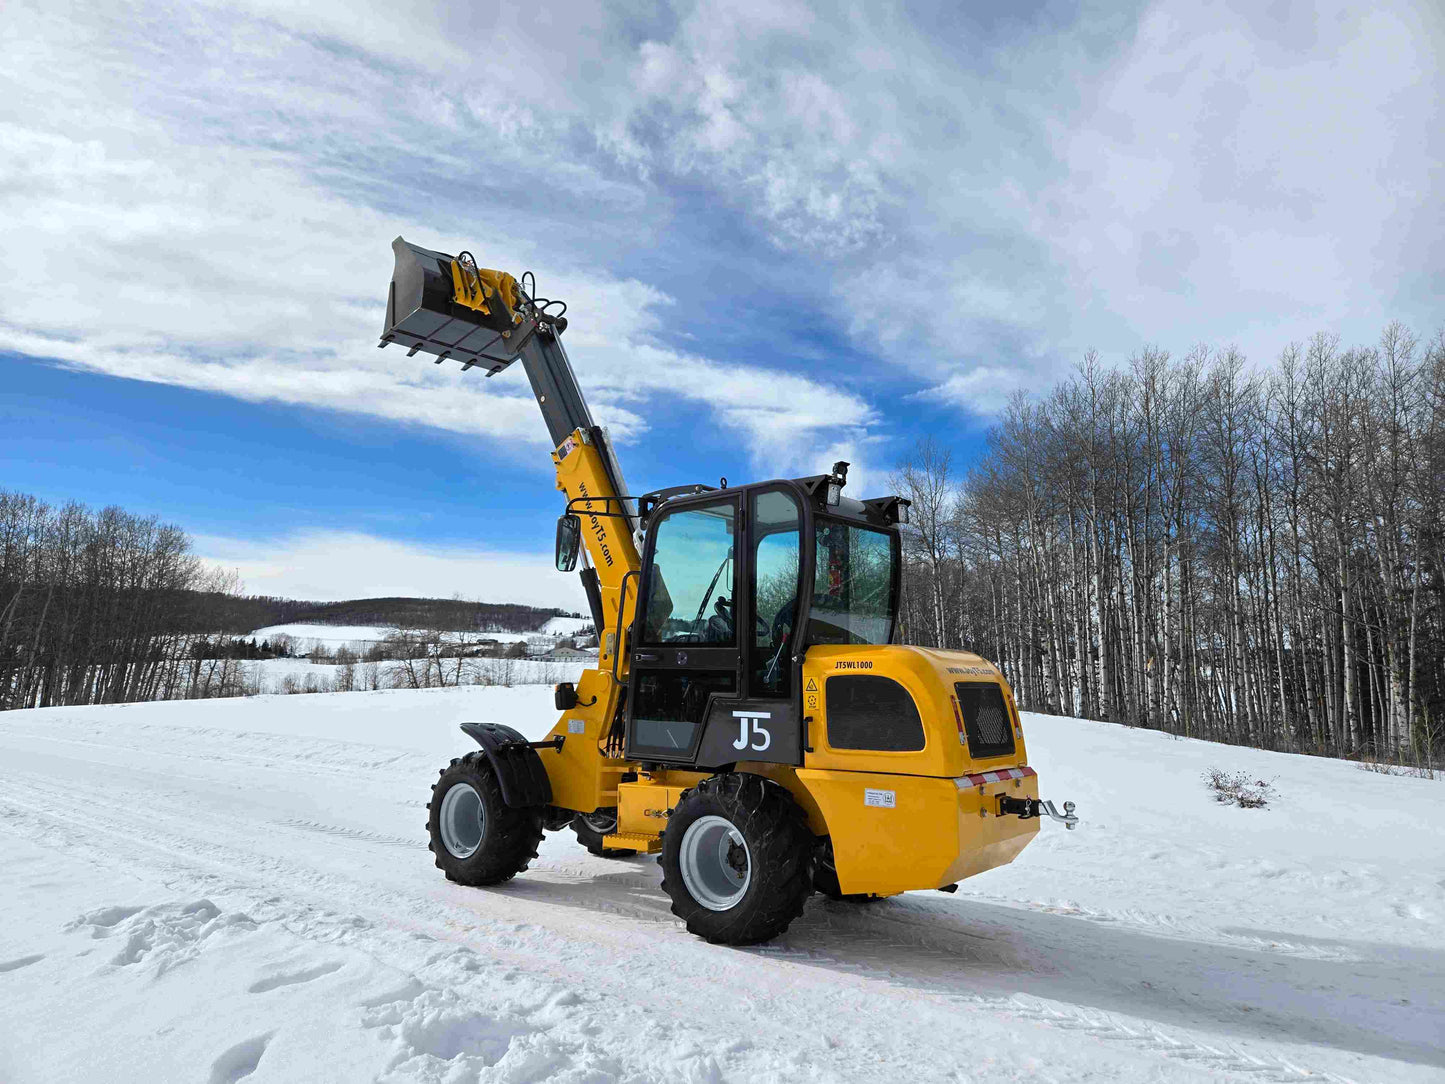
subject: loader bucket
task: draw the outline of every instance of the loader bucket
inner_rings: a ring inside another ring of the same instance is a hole
[[[490,377],[510,365],[534,325],[529,321],[518,327],[510,327],[505,336],[484,313],[454,301],[453,256],[414,246],[398,236],[393,243],[395,263],[388,299],[386,320],[379,347],[395,343],[409,347],[408,357],[420,351],[435,355],[437,363],[449,359],[461,362],[464,368],[482,366]]]

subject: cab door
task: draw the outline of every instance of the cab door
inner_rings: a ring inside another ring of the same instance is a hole
[[[806,600],[800,597],[805,553],[801,543],[805,520],[803,507],[793,486],[775,485],[750,488],[746,499],[742,603],[739,631],[742,644],[743,687],[737,698],[713,698],[697,760],[699,768],[716,768],[731,764],[757,762],[797,765],[802,763],[802,726],[796,678],[801,626],[799,615],[805,612]]]
[[[746,618],[750,600],[740,596],[740,559],[741,496],[716,496],[662,513],[650,528],[631,649],[625,752],[628,759],[692,764],[698,749],[713,696],[737,697],[742,686],[742,657],[739,618]]]
[[[707,703],[693,702],[687,721],[691,724],[702,707],[700,739],[688,762],[700,770],[720,770],[747,763],[802,764],[801,722],[796,684],[799,619],[806,601],[798,597],[804,580],[800,573],[805,552],[801,544],[805,518],[798,496],[786,483],[749,487],[742,499],[743,525],[738,537],[737,589],[733,594],[739,668],[736,683],[729,690],[718,686],[702,687]],[[658,540],[659,553],[667,544],[666,539]]]

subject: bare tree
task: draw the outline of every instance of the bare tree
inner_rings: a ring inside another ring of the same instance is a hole
[[[1025,707],[1147,725],[1219,740],[1343,755],[1438,758],[1445,690],[1445,335],[1423,344],[1400,324],[1391,324],[1374,347],[1344,349],[1328,334],[1288,347],[1269,373],[1254,372],[1238,350],[1197,347],[1178,360],[1151,346],[1114,371],[1089,354],[1073,377],[1040,398],[1015,397],[988,437],[988,453],[959,484],[937,444],[923,443],[900,464],[894,486],[914,501],[919,523],[906,537],[904,611],[912,641],[974,648],[1001,664]]]

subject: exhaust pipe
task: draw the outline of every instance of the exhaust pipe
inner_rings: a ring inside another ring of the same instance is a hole
[[[523,344],[537,329],[537,320],[526,312],[532,307],[510,274],[478,268],[468,252],[456,257],[415,246],[398,237],[393,242],[395,265],[388,296],[386,319],[378,347],[395,343],[408,347],[408,358],[419,351],[434,355],[438,364],[447,359],[459,361],[465,370],[477,365],[485,368],[489,377],[503,370],[514,362]]]

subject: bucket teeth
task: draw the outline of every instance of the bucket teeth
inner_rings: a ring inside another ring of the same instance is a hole
[[[537,327],[536,319],[507,305],[507,292],[519,305],[526,302],[510,275],[478,269],[472,274],[483,276],[480,284],[491,293],[482,304],[474,298],[457,300],[457,260],[453,256],[412,245],[399,236],[393,243],[395,265],[389,293],[386,318],[379,347],[395,343],[408,348],[408,358],[421,351],[434,355],[437,363],[450,359],[460,362],[465,370],[481,364],[490,376],[512,364]]]

